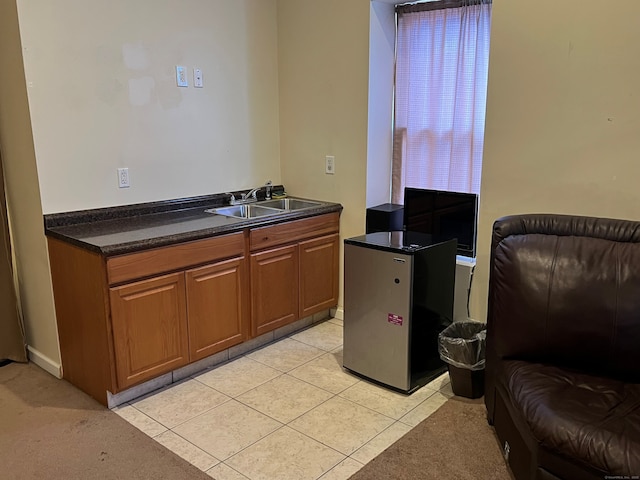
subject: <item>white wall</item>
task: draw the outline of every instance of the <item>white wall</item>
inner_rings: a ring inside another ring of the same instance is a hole
[[[17,0],[43,212],[49,213],[143,202],[205,194],[260,185],[268,179],[280,184],[276,0],[153,0],[93,2],[82,0]],[[190,84],[189,88],[176,87],[175,65],[186,65]],[[129,167],[131,185],[129,189],[117,188],[117,167]],[[197,66],[203,70],[204,89],[193,88],[192,69]]]
[[[546,212],[632,219],[640,220],[640,191],[638,187],[640,140],[640,59],[638,55],[640,4],[637,0],[622,0],[613,4],[592,0],[517,2],[509,0],[494,0],[493,6],[486,125],[481,194],[477,273],[472,293],[472,316],[480,321],[486,319],[486,307],[491,226],[498,217],[509,214]]]
[[[58,375],[60,359],[47,251],[43,228],[42,209],[38,184],[38,177],[27,97],[16,7],[14,1],[1,1],[0,6],[0,153],[3,163],[13,252],[15,256],[19,295],[27,339],[32,357],[51,360],[44,367]]]
[[[281,165],[283,182],[289,193],[341,203],[344,208],[341,218],[341,237],[345,238],[363,234],[365,225],[367,165],[369,22],[370,0],[278,0],[278,15]],[[325,155],[335,155],[335,175],[325,175]]]
[[[80,0],[11,0],[0,3],[0,142],[4,162],[14,247],[28,345],[55,372],[60,360],[47,250],[43,229],[43,214],[193,196],[262,185],[267,179],[280,184],[278,93],[278,49],[276,0],[154,0],[91,2]],[[175,83],[175,64],[188,67],[190,88],[178,88]],[[132,188],[118,190],[116,168],[129,167]],[[192,88],[192,68],[197,66],[204,72],[204,89]]]
[[[369,44],[369,74],[368,129],[366,206],[370,207],[390,202],[391,196],[392,121],[393,115],[394,74],[395,52],[395,5],[378,1],[371,1]]]

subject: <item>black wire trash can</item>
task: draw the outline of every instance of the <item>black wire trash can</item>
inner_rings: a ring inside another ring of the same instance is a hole
[[[481,397],[484,393],[485,346],[486,340],[486,324],[472,321],[454,322],[440,333],[438,339],[438,348],[440,357],[448,366],[452,389],[455,395],[473,399]]]

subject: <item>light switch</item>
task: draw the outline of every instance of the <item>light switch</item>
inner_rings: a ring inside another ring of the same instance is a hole
[[[188,87],[188,82],[187,78],[186,69],[184,66],[176,66],[176,76],[177,86],[180,87]]]

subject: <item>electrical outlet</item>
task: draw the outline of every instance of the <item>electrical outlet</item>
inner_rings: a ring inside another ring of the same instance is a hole
[[[188,87],[188,83],[186,69],[184,66],[176,66],[176,76],[177,86],[180,87]]]
[[[130,183],[129,174],[128,168],[119,168],[117,169],[118,173],[118,182],[119,188],[128,188],[130,187]]]
[[[325,159],[325,173],[328,174],[334,174],[335,172],[335,157],[333,156],[326,156]]]

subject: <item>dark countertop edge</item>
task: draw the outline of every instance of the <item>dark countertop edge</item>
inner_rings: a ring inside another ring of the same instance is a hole
[[[240,232],[247,228],[256,228],[283,223],[289,221],[342,211],[342,204],[323,202],[325,204],[317,208],[299,210],[288,212],[265,218],[255,218],[207,229],[191,231],[173,235],[152,238],[119,244],[115,244],[101,247],[58,232],[50,227],[45,227],[45,235],[102,255],[106,257],[127,254],[150,249],[173,245],[179,243],[193,241],[229,233]],[[123,218],[123,216],[114,218]]]

